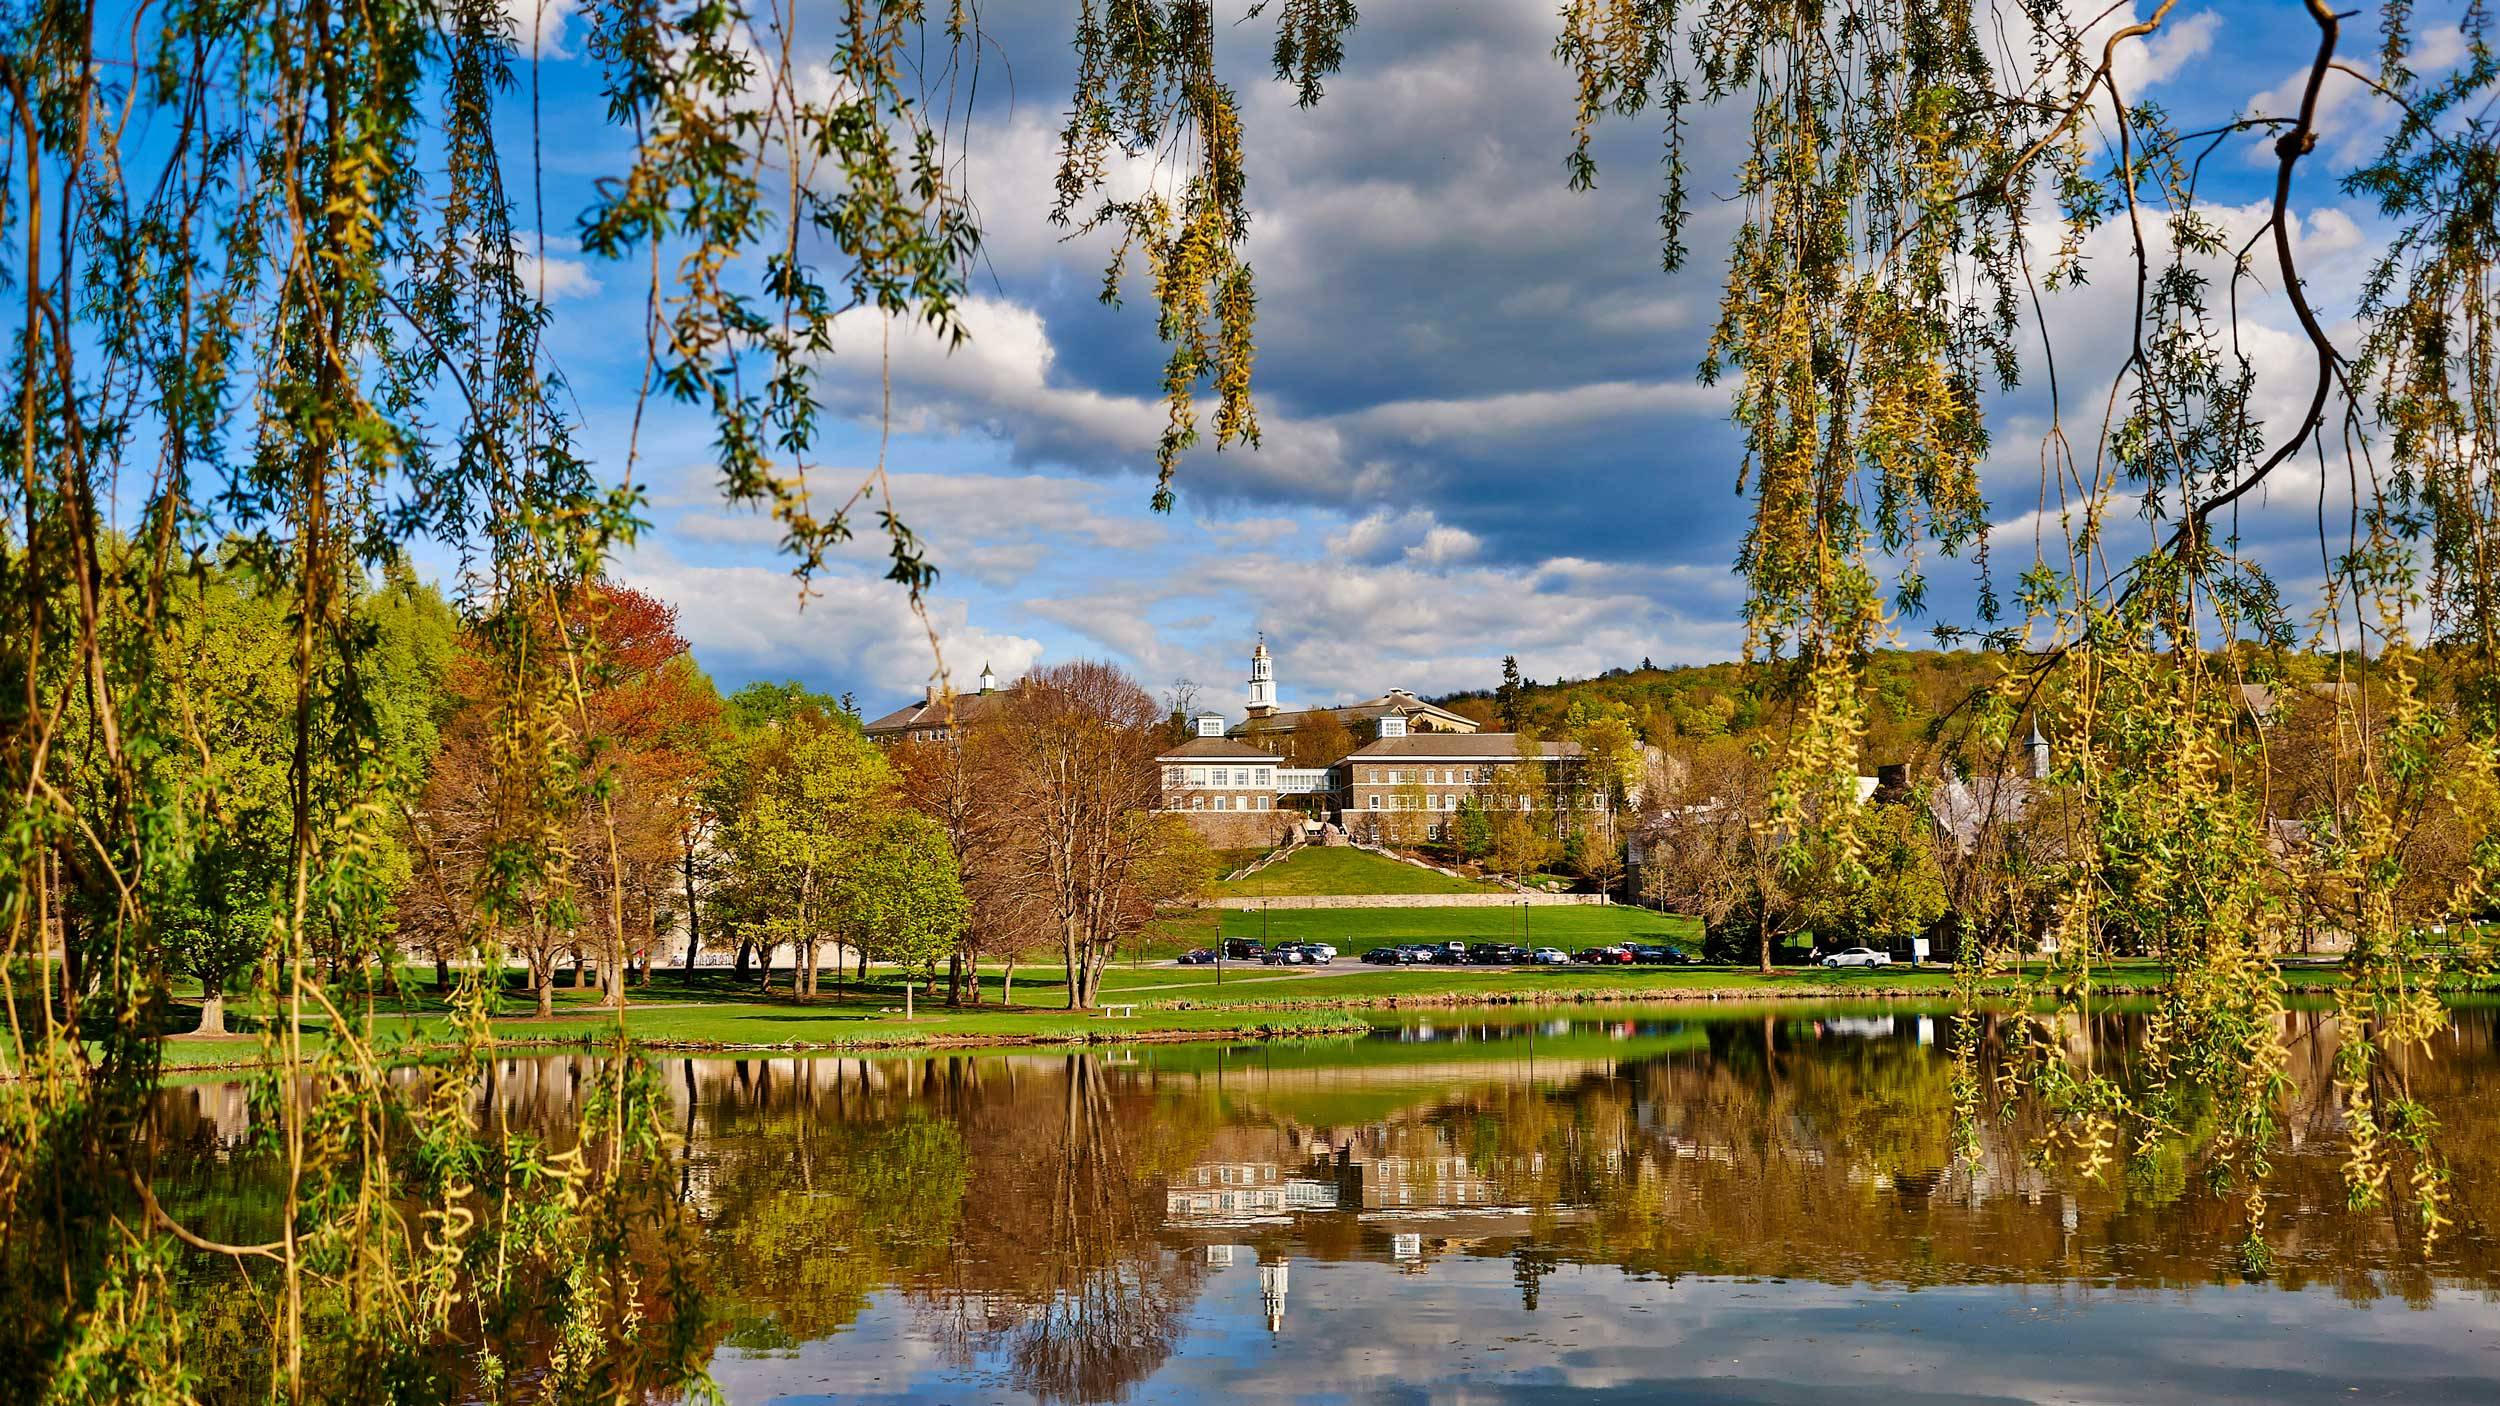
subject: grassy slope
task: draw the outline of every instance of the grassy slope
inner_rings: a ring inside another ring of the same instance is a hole
[[[1448,876],[1356,848],[1309,846],[1245,879],[1218,886],[1218,894],[1228,897],[1271,897],[1317,895],[1366,895],[1445,894],[1499,892],[1493,885]]]

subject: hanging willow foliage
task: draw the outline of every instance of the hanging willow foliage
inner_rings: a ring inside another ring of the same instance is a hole
[[[545,212],[497,135],[535,121],[535,40],[488,0],[28,2],[0,30],[0,278],[12,302],[0,486],[0,895],[11,1080],[0,1084],[0,1378],[59,1401],[186,1401],[204,1377],[173,1292],[179,1254],[225,1256],[272,1329],[262,1389],[283,1399],[621,1399],[701,1381],[701,1318],[661,1165],[659,1099],[617,1032],[579,1134],[549,1145],[479,1113],[493,992],[475,976],[455,996],[456,1053],[394,1077],[395,1041],[329,977],[388,966],[390,798],[412,790],[376,734],[355,602],[364,582],[422,537],[462,554],[465,611],[494,663],[493,824],[472,905],[473,971],[498,970],[507,934],[598,923],[566,884],[564,814],[604,804],[585,719],[579,594],[638,525],[633,461],[603,475],[575,448],[564,379],[542,353]],[[1927,605],[1930,557],[1969,560],[1978,618],[1937,632],[2004,651],[2004,684],[1970,713],[2000,745],[2029,713],[2060,742],[2045,921],[2059,943],[2008,1074],[1988,1088],[1965,1056],[1955,1102],[1969,1119],[2019,1100],[2047,1112],[2053,1150],[2095,1173],[2195,1134],[2247,1205],[2251,1265],[2263,1264],[2264,1174],[2283,1088],[2282,955],[2296,925],[2348,938],[2338,1069],[2354,1205],[2402,1205],[2427,1243],[2445,1222],[2435,1122],[2406,1086],[2446,976],[2489,960],[2477,927],[2500,854],[2500,674],[2494,659],[2500,149],[2487,113],[2500,76],[2483,5],[2461,9],[2462,59],[2419,76],[2413,6],[2387,5],[2371,69],[2324,4],[2303,7],[2318,41],[2294,108],[2188,123],[2123,88],[2122,56],[2172,24],[2175,0],[2080,27],[2060,5],[1879,0],[1566,0],[1553,49],[1578,97],[1565,182],[1590,185],[1602,123],[1655,119],[1664,135],[1660,260],[1685,263],[1691,184],[1727,178],[1742,212],[1702,376],[1727,380],[1754,517],[1740,552],[1750,652],[1802,664],[1799,715],[1771,814],[1799,864],[1857,873],[1863,660]],[[882,475],[819,485],[817,377],[844,311],[918,321],[953,342],[980,232],[960,172],[979,36],[971,6],[861,0],[810,23],[769,4],[591,0],[578,13],[612,121],[632,145],[576,226],[589,252],[643,270],[643,393],[696,406],[713,424],[724,497],[769,513],[802,581],[870,515],[915,602],[935,574]],[[292,631],[285,859],[270,890],[254,1126],[285,1178],[265,1239],[218,1242],[165,1207],[146,1150],[170,968],[167,932],[222,805],[176,758],[205,750],[176,653],[211,548],[282,596]],[[1081,0],[1053,220],[1109,239],[1108,299],[1141,259],[1167,355],[1156,505],[1165,506],[1211,390],[1215,445],[1256,445],[1246,136],[1210,0]],[[2058,531],[2000,596],[1980,488],[1989,398],[2017,382],[2044,292],[2081,285],[2103,230],[2127,251],[2133,334],[2089,436],[2071,435],[2054,373],[2039,506]],[[2395,118],[2382,152],[2344,182],[2380,209],[2389,237],[2343,346],[2304,293],[2293,207],[2316,196],[2322,90],[2356,83]],[[2235,538],[2236,506],[2296,462],[2354,486],[2340,541],[2322,518],[2319,598],[2290,603]],[[2096,1068],[2058,1036],[2117,950],[2162,957],[2169,970],[2141,1080]],[[2327,659],[2334,745],[2298,803],[2247,686],[2297,650]],[[1266,0],[1276,77],[1312,105],[1346,57],[1351,0]],[[2239,310],[2263,296],[2288,306],[2311,350],[2293,422],[2267,421]],[[2197,182],[2222,143],[2271,138],[2276,162],[2268,215],[2236,246]],[[1712,110],[1747,118],[1741,156],[1724,172],[1700,167],[1688,134]],[[1968,1000],[2015,942],[1990,928],[1963,969]],[[2150,548],[2113,545],[2132,512]]]

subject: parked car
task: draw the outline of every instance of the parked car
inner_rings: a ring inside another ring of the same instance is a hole
[[[1559,949],[1548,947],[1538,947],[1530,955],[1530,963],[1537,965],[1555,965],[1566,964],[1569,960],[1566,954]]]
[[[1312,964],[1313,959],[1302,945],[1297,943],[1283,943],[1271,948],[1262,960],[1267,965],[1285,965]]]
[[[1364,963],[1378,965],[1399,965],[1411,960],[1405,949],[1393,947],[1381,947],[1367,950],[1360,958]]]
[[[1636,963],[1654,965],[1675,965],[1688,964],[1693,960],[1680,949],[1669,945],[1648,943],[1631,943],[1625,945]]]
[[[1180,965],[1204,965],[1215,964],[1219,958],[1213,949],[1197,948],[1186,952],[1177,959]]]
[[[1512,949],[1506,944],[1482,942],[1466,945],[1466,957],[1468,963],[1476,965],[1497,965],[1509,963]]]
[[[1582,963],[1601,965],[1615,965],[1630,964],[1633,960],[1632,953],[1626,948],[1615,946],[1584,948],[1576,954],[1576,960]]]
[[[1427,945],[1409,944],[1398,949],[1404,964],[1428,964],[1434,960],[1434,949]]]
[[[1227,939],[1224,945],[1224,955],[1231,960],[1261,960],[1266,954],[1266,948],[1261,942],[1248,939]]]
[[[1878,950],[1861,946],[1829,953],[1822,957],[1821,966],[1834,969],[1853,967],[1886,967],[1893,963],[1889,954]]]
[[[1301,945],[1312,961],[1318,964],[1331,964],[1338,955],[1338,950],[1331,944],[1323,942],[1306,942]]]
[[[1468,946],[1461,942],[1452,941],[1433,949],[1432,961],[1437,964],[1459,965],[1468,962]]]

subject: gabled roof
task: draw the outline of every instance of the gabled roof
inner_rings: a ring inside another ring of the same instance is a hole
[[[863,724],[863,732],[870,737],[897,735],[949,727],[949,714],[945,699],[924,699]],[[989,692],[958,694],[953,697],[952,725],[961,726],[990,719],[1003,711],[1013,696],[1012,688]]]
[[[1246,760],[1281,765],[1282,759],[1274,754],[1232,738],[1193,737],[1178,745],[1167,748],[1158,755],[1158,760]]]
[[[1355,750],[1346,760],[1404,759],[1497,762],[1521,760],[1517,733],[1446,734],[1442,733],[1412,733],[1402,736],[1382,738]],[[1568,742],[1546,742],[1538,744],[1539,755],[1549,761],[1577,759],[1583,754],[1579,744]]]
[[[1260,732],[1291,732],[1304,720],[1328,713],[1349,726],[1393,714],[1432,719],[1433,725],[1471,734],[1481,726],[1472,719],[1424,701],[1405,689],[1394,689],[1377,697],[1350,704],[1285,711],[1249,720],[1233,729],[1236,735]]]

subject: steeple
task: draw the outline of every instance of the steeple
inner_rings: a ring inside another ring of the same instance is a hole
[[[2030,754],[2030,774],[2033,779],[2046,779],[2050,770],[2050,744],[2043,733],[2035,716],[2029,736],[2025,744]]]
[[[1254,719],[1270,716],[1278,710],[1271,657],[1261,632],[1251,658],[1246,709],[1248,716]]]

